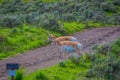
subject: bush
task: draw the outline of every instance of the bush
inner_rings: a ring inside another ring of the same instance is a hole
[[[35,80],[48,80],[48,77],[41,71],[39,72],[37,72],[35,78]]]
[[[78,65],[79,65],[80,61],[80,59],[84,58],[81,56],[82,57],[70,56],[70,60],[73,64]]]
[[[36,24],[38,23],[40,18],[35,12],[32,12],[26,15],[25,16],[25,22],[29,24],[33,24],[31,25]]]
[[[119,0],[115,0],[113,1],[114,5],[115,5],[118,6],[116,5],[120,6],[120,1]]]
[[[112,3],[108,2],[103,2],[101,5],[102,9],[107,12],[114,12],[112,13],[116,12],[116,8]]]
[[[119,64],[120,60],[119,57],[120,59],[119,55],[118,57],[120,51],[118,51],[120,47],[119,42],[119,40],[115,42],[110,45],[112,46],[106,45],[98,48],[98,52],[95,54],[96,56],[97,57],[93,59],[95,60],[91,60],[92,62],[91,68],[86,75],[86,77],[92,78],[93,77],[97,77],[98,79],[103,78],[106,80],[119,80],[119,77],[118,77],[120,70],[120,62]],[[99,54],[97,53],[101,53],[106,54],[106,56]]]
[[[15,80],[23,80],[23,76],[24,74],[22,69],[20,69],[19,71],[18,69],[16,76],[15,75]]]
[[[117,17],[114,19],[109,18],[109,15],[106,15],[106,11],[108,13],[115,14],[119,15],[119,12],[118,12],[116,7],[120,7],[119,6],[120,1],[118,0],[111,1],[107,0],[93,0],[89,1],[77,0],[66,0],[62,1],[58,0],[51,1],[48,3],[45,2],[47,1],[39,0],[32,1],[32,0],[25,3],[23,2],[25,1],[17,0],[5,0],[0,7],[0,16],[11,15],[16,16],[17,14],[17,18],[9,17],[9,19],[5,20],[4,17],[2,17],[3,19],[0,20],[1,24],[1,26],[13,26],[20,25],[22,20],[22,23],[26,22],[27,23],[32,25],[36,25],[44,27],[48,29],[54,30],[59,29],[60,29],[61,25],[57,22],[60,20],[67,22],[82,22],[87,20],[91,20],[97,22],[101,22],[107,24],[109,20],[109,23],[113,23],[113,24],[117,21],[116,25],[117,24],[119,23],[119,19]],[[12,22],[15,20],[17,22]],[[114,18],[114,16],[111,17]]]
[[[1,20],[0,25],[1,26],[6,27],[10,27],[11,28],[22,24],[22,22],[19,18],[18,16],[12,15],[5,15],[7,16],[3,16],[0,20]]]
[[[57,18],[56,17],[55,19],[53,14],[45,14],[41,16],[40,15],[40,20],[38,25],[44,27],[46,29],[52,30],[55,31],[61,31],[61,26],[58,22]],[[47,19],[46,20],[46,18],[47,18]]]
[[[59,62],[59,66],[62,67],[66,67],[66,66],[65,62]]]

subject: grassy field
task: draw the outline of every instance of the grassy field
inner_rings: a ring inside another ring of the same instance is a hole
[[[45,41],[48,39],[48,35],[51,33],[56,36],[65,35],[69,35],[79,31],[81,31],[85,29],[86,29],[86,27],[85,23],[69,22],[65,22],[63,25],[64,34],[60,32],[58,32],[47,30],[43,28],[33,26],[25,24],[21,26],[13,28],[2,28],[1,26],[0,31],[0,40],[1,40],[0,44],[1,46],[0,51],[1,55],[0,53],[0,59],[3,59],[13,55],[22,53],[35,48],[47,45],[48,43]],[[88,24],[89,28],[96,27],[100,27],[103,25],[100,23],[88,22]],[[108,26],[107,24],[106,26]]]
[[[29,75],[24,78],[23,80],[40,80],[38,79],[45,80],[43,79],[48,80],[77,80],[78,79],[79,80],[80,78],[84,78],[84,77],[90,67],[91,63],[91,62],[87,60],[86,59],[84,65],[81,61],[81,60],[80,58],[80,62],[79,62],[75,64],[74,61],[70,60],[64,62],[60,62],[60,63],[52,67],[46,69],[40,70]]]
[[[14,55],[21,54],[29,50],[44,46],[48,44],[46,41],[50,33],[54,34],[55,36],[66,35],[70,35],[76,32],[91,28],[96,28],[108,26],[119,25],[120,17],[119,19],[120,9],[120,4],[118,0],[107,0],[99,1],[93,0],[89,2],[84,0],[61,0],[63,1],[57,0],[41,0],[43,1],[37,0],[5,0],[0,0],[0,53],[0,59],[4,59]],[[93,55],[85,54],[84,57],[85,60],[84,65],[81,61],[81,59],[77,60],[73,58],[70,59],[64,62],[60,62],[60,63],[52,67],[45,69],[43,69],[25,76],[24,75],[20,69],[17,73],[16,79],[14,80],[118,80],[120,79],[119,74],[120,76],[120,62],[119,58],[120,46],[120,40],[119,40],[113,44],[112,45],[112,49],[111,51],[107,50],[105,50],[106,48],[102,47],[101,48],[96,50],[96,53],[92,54]],[[4,4],[3,3],[2,5],[3,1],[5,1]]]
[[[25,52],[32,49],[39,47],[44,46],[47,44],[46,42],[48,35],[48,34],[52,33],[56,36],[63,35],[70,35],[76,32],[81,31],[85,29],[100,27],[104,26],[119,25],[119,20],[120,6],[119,1],[115,1],[109,0],[111,1],[106,1],[98,2],[100,1],[95,2],[94,0],[89,2],[81,0],[80,1],[72,0],[35,0],[0,0],[0,4],[1,3],[4,1],[4,3],[0,5],[0,52],[0,59],[6,58],[13,55]],[[89,6],[89,7],[87,10],[86,8]]]
[[[46,30],[41,28],[37,28],[32,26],[26,25],[22,25],[24,26],[20,26],[16,28],[8,29],[10,28],[0,29],[0,40],[1,40],[0,44],[1,46],[0,51],[1,55],[0,53],[0,59],[16,54],[27,51],[28,50],[38,47],[40,47],[46,45],[47,43],[46,44],[47,37],[49,33],[50,32]]]
[[[86,21],[88,22],[81,22],[83,23],[75,22],[65,22],[64,25],[65,32],[68,34],[72,34],[76,32],[81,31],[84,29],[95,28],[99,28],[103,26],[105,27],[106,26],[111,26],[111,24],[105,24],[107,25],[104,24],[91,21]]]
[[[118,55],[120,55],[120,39],[117,40],[117,41],[110,44],[107,44],[103,46],[97,46],[93,53],[87,53],[83,55],[84,63],[82,62],[82,58],[71,57],[71,58],[65,61],[51,67],[45,69],[41,69],[28,75],[22,76],[21,75],[21,79],[18,80],[119,80],[120,64],[119,62],[120,60]],[[21,74],[23,74],[22,71],[20,75],[20,71],[22,70],[19,70],[17,75],[16,78],[20,77]],[[17,80],[19,79],[14,79]],[[110,48],[112,49],[109,49]]]

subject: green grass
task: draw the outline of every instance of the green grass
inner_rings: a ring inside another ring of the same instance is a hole
[[[47,44],[46,41],[48,37],[49,31],[46,30],[41,28],[37,28],[32,26],[26,25],[22,25],[24,26],[21,26],[17,28],[7,29],[8,28],[2,29],[0,29],[0,38],[2,39],[0,43],[1,47],[0,45],[1,49],[0,47],[0,59],[7,57],[14,54],[21,53],[34,48],[43,46]]]
[[[0,0],[0,5],[3,1],[4,0]]]
[[[88,21],[88,23],[87,23],[89,27],[96,28],[98,28],[103,26],[105,25],[99,22]]]
[[[67,34],[71,34],[75,32],[83,30],[85,28],[85,24],[74,22],[65,22],[64,24],[64,28]]]
[[[24,69],[19,69],[17,72],[16,77],[15,75],[15,80],[23,80],[24,73]]]
[[[60,63],[52,67],[46,69],[42,69],[41,71],[41,69],[38,71],[30,74],[24,77],[24,80],[38,80],[34,78],[37,77],[35,76],[39,74],[37,73],[42,73],[43,76],[47,78],[47,80],[75,80],[79,78],[84,78],[86,73],[88,70],[91,64],[89,61],[87,61],[83,64],[81,61],[78,65],[75,65],[75,64],[70,61],[72,60],[67,60],[65,63],[64,61],[65,67],[60,66]],[[45,80],[43,79],[38,79],[41,80]]]
[[[2,4],[4,2],[10,2],[14,0],[0,0],[0,4]]]
[[[81,31],[88,28],[99,28],[103,26],[103,27],[107,26],[111,26],[111,24],[103,24],[99,22],[88,21],[86,22],[79,23],[77,22],[65,22],[64,24],[64,28],[67,34],[72,34],[76,32]]]
[[[27,25],[24,24],[24,25],[17,27],[9,29],[11,28],[2,28],[1,26],[0,31],[0,41],[1,39],[0,46],[1,44],[0,49],[0,59],[3,59],[13,55],[25,52],[32,49],[46,45],[47,45],[46,41],[48,37],[49,34],[51,33],[56,36],[64,35],[63,34],[63,33],[51,31],[49,31],[45,29],[33,26]],[[97,23],[90,21],[88,21],[88,26],[85,25],[85,23],[69,22],[64,22],[63,28],[65,31],[65,35],[67,35],[72,34],[76,32],[81,31],[87,28],[91,27],[95,28],[93,27],[101,27],[102,25],[101,23]]]
[[[106,69],[111,71],[112,70],[117,71],[117,72],[113,72],[114,75],[117,75],[117,76],[113,77],[116,79],[114,80],[119,80],[119,72],[120,68],[119,67],[115,67],[116,65],[119,66],[120,66],[120,65],[118,65],[120,60],[119,59],[119,55],[118,57],[120,50],[119,52],[120,44],[120,39],[116,40],[118,41],[113,42],[111,48],[112,46],[112,50],[110,51],[106,49],[106,55],[99,54],[102,52],[84,54],[83,57],[84,55],[84,65],[82,62],[82,57],[77,64],[73,60],[72,58],[65,61],[66,62],[61,62],[58,64],[51,67],[45,69],[41,69],[37,71],[32,73],[25,76],[23,80],[109,80],[105,78],[107,77],[110,80],[113,80],[112,76],[114,76],[112,75],[111,77],[109,76],[110,74],[106,72]],[[100,77],[98,73],[100,72],[98,71],[102,71],[103,73],[102,72],[102,77]],[[108,64],[112,61],[114,63],[111,63],[111,67],[108,68]],[[117,70],[113,70],[116,68],[117,68]],[[97,50],[99,50],[98,48]],[[101,48],[102,50],[102,47]]]

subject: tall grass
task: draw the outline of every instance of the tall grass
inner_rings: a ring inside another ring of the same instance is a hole
[[[84,29],[85,28],[85,24],[74,22],[69,23],[71,22],[65,22],[64,24],[64,28],[67,34],[71,34],[77,31],[80,31]]]
[[[111,24],[103,24],[99,22],[89,21],[85,21],[81,23],[77,22],[64,22],[64,26],[63,24],[64,27],[63,27],[65,30],[67,34],[71,34],[78,31],[82,31],[83,29],[94,28],[98,28],[104,26],[104,27],[107,26],[111,26]]]
[[[37,28],[29,25],[24,25],[17,28],[7,29],[0,29],[0,37],[4,39],[2,41],[1,39],[0,46],[1,44],[0,48],[1,46],[0,51],[0,59],[4,58],[11,55],[18,53],[22,53],[23,52],[34,48],[43,46],[47,44],[46,42],[48,34],[49,34],[49,31],[46,30],[41,28]]]

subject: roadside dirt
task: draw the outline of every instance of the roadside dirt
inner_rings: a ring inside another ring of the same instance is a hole
[[[19,63],[21,67],[24,67],[25,68],[27,73],[29,73],[37,70],[41,68],[45,68],[53,65],[58,63],[59,62],[64,60],[62,59],[60,59],[59,56],[58,50],[57,46],[53,45],[47,45],[47,46],[40,48],[35,49],[19,55],[12,57],[9,58],[4,60],[0,60],[0,80],[7,80],[7,72],[5,68],[7,62],[8,63]],[[78,32],[73,35],[75,37],[79,40],[77,41],[81,43],[85,46],[84,47],[83,53],[85,53],[89,51],[91,51],[91,47],[96,44],[100,44],[100,45],[111,42],[112,41],[113,41],[117,40],[120,36],[120,27],[105,27],[103,28],[95,28],[87,30],[81,31],[83,32]]]

